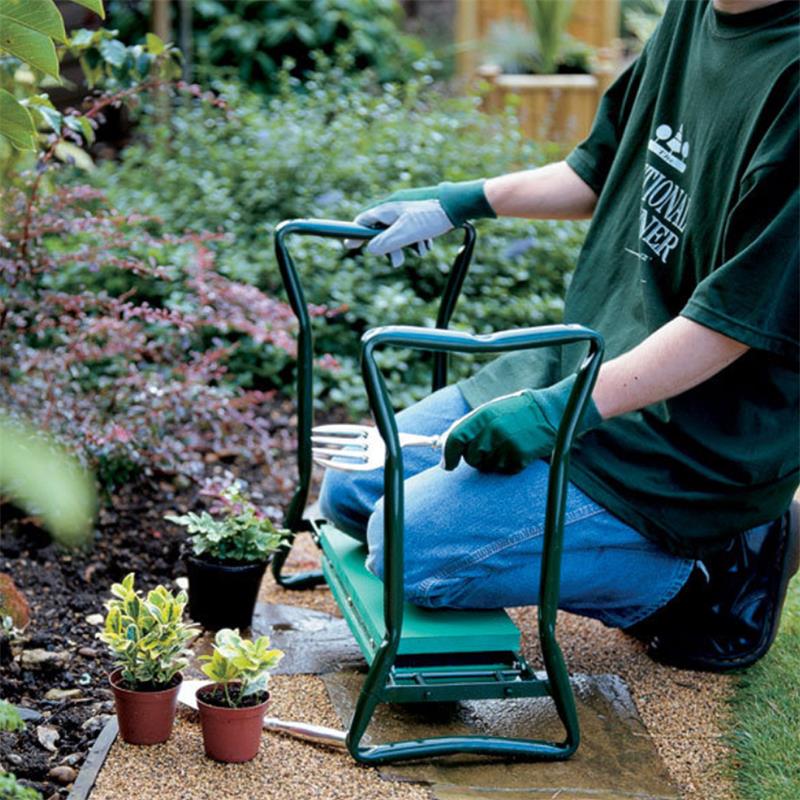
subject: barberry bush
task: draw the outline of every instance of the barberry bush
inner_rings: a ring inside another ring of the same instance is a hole
[[[121,214],[109,206],[100,192],[82,185],[56,186],[44,194],[12,188],[4,196],[5,227],[0,240],[0,374],[0,405],[72,446],[108,488],[139,473],[202,476],[206,454],[239,454],[255,464],[270,458],[273,434],[267,413],[273,392],[239,389],[229,380],[227,363],[242,341],[262,351],[264,359],[281,363],[294,353],[293,318],[289,308],[256,288],[219,275],[208,243],[214,236],[195,232],[185,237],[156,237],[149,232],[152,221],[135,214]]]

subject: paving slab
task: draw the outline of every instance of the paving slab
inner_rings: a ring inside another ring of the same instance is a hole
[[[272,646],[282,650],[285,655],[271,673],[278,675],[319,675],[344,669],[363,669],[366,663],[344,620],[323,611],[282,604],[258,603],[254,615],[252,625],[244,634],[252,638],[262,635],[269,635]],[[193,654],[189,669],[184,672],[191,677],[201,677],[199,656],[211,654],[214,637],[214,631],[206,631],[192,646]]]
[[[573,758],[564,762],[511,762],[477,756],[457,756],[378,768],[386,779],[428,782],[437,800],[541,800],[546,797],[561,800],[678,800],[679,796],[650,737],[638,715],[625,682],[616,675],[573,676],[582,737],[581,747]],[[421,737],[472,734],[563,739],[563,731],[550,698],[530,698],[501,701],[471,701],[460,703],[379,706],[368,731],[368,741],[389,741]],[[323,676],[331,701],[343,724],[348,725],[365,675],[350,669]]]
[[[362,668],[366,663],[344,619],[320,611],[288,605],[258,603],[255,611],[252,628],[253,635],[269,635],[273,646],[284,651],[285,656],[273,672],[277,674],[303,674],[318,675],[341,670]]]

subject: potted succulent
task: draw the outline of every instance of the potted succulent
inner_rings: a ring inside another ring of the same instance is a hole
[[[129,573],[121,582],[111,586],[112,600],[106,603],[107,612],[103,630],[96,636],[108,646],[115,658],[115,667],[109,678],[115,701],[120,733],[124,741],[133,744],[154,744],[166,741],[171,734],[176,708],[178,690],[182,679],[181,671],[188,662],[187,645],[198,631],[182,619],[187,597],[184,591],[175,596],[161,585],[144,595],[134,589],[134,573]]]
[[[264,715],[269,697],[267,689],[270,671],[283,657],[283,651],[270,648],[270,639],[265,635],[253,641],[242,638],[237,630],[223,629],[217,632],[211,655],[201,656],[202,670],[214,682],[198,690],[197,695],[205,752],[208,757],[221,762],[245,762],[254,758],[259,750]]]
[[[223,505],[221,515],[213,516],[207,512],[178,515],[166,515],[166,519],[187,528],[192,551],[186,558],[189,586],[189,613],[192,619],[209,629],[216,630],[223,628],[246,628],[250,626],[261,580],[273,553],[282,543],[285,533],[277,528],[243,493],[239,485],[234,483],[226,488],[220,495]]]

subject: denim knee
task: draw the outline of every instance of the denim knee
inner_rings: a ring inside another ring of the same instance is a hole
[[[434,553],[425,553],[422,549],[425,540],[430,541],[430,528],[426,525],[415,524],[415,519],[424,519],[423,515],[416,515],[407,507],[404,526],[404,596],[406,600],[421,605],[425,604],[424,586],[437,568],[438,563]],[[382,498],[376,505],[367,525],[368,558],[366,563],[369,570],[383,581],[384,575],[384,502]]]
[[[351,473],[329,469],[325,473],[320,490],[319,499],[319,504],[322,516],[339,529],[360,540],[365,542],[366,525],[369,513],[363,507],[363,492],[359,491],[358,476]]]

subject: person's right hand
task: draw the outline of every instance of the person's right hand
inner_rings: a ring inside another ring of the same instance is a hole
[[[389,255],[393,266],[401,266],[404,260],[403,248],[414,246],[421,255],[430,249],[433,239],[462,225],[470,218],[495,217],[483,191],[483,180],[458,183],[442,183],[438,185],[398,191],[360,213],[354,220],[356,224],[368,227],[386,227],[384,231],[367,242],[365,250],[376,255]],[[362,246],[364,240],[345,240],[345,247],[354,248]]]

